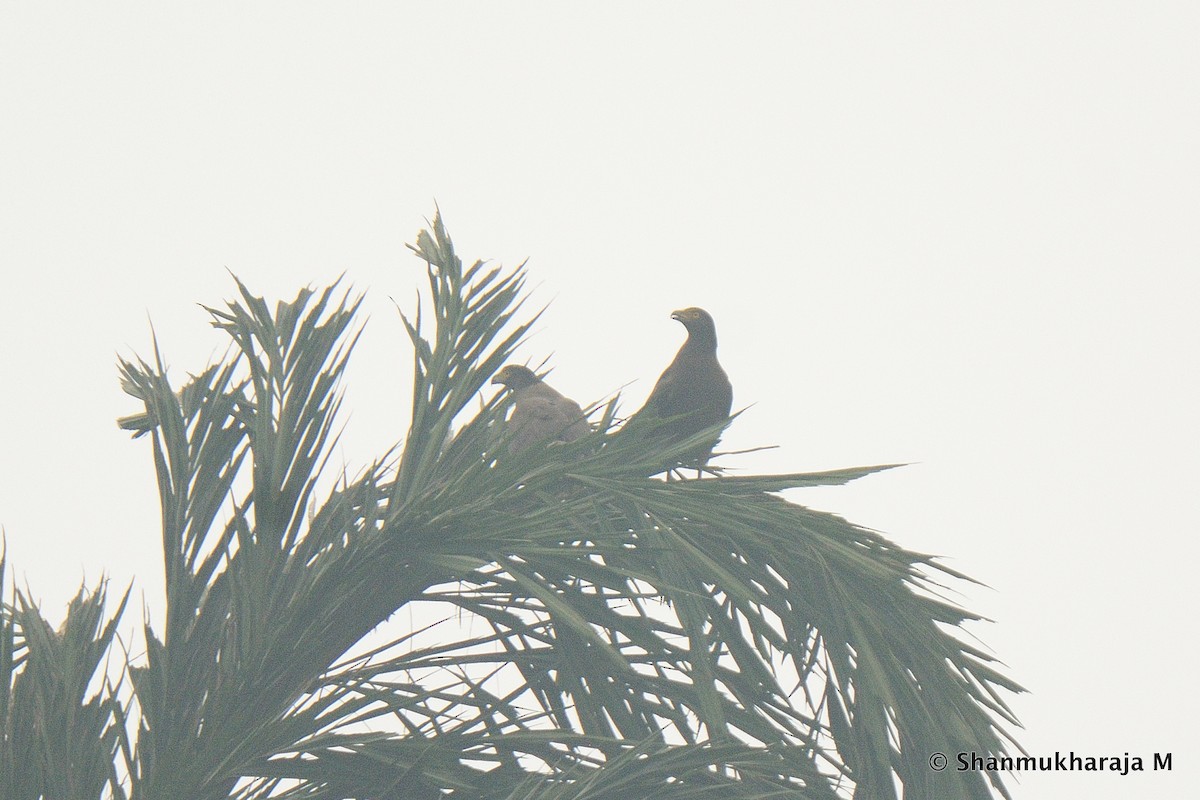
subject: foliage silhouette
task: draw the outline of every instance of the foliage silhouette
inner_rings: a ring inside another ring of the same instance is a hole
[[[361,300],[334,286],[270,306],[238,281],[238,299],[208,312],[231,342],[228,354],[175,390],[161,358],[120,362],[124,387],[145,406],[119,424],[150,441],[160,494],[167,611],[162,631],[144,625],[145,653],[127,668],[134,701],[122,704],[123,685],[86,694],[121,612],[102,624],[103,591],[79,596],[57,634],[20,595],[4,611],[0,656],[5,732],[0,770],[26,769],[27,795],[165,798],[719,798],[896,798],[1009,796],[999,775],[929,769],[932,752],[996,754],[1016,745],[1004,726],[1017,724],[1001,694],[1020,691],[985,652],[962,641],[961,625],[980,617],[938,598],[944,581],[967,578],[843,519],[786,501],[777,493],[795,487],[842,484],[888,467],[862,467],[818,473],[662,480],[661,465],[718,432],[721,425],[663,449],[651,437],[617,436],[616,399],[594,409],[593,432],[577,441],[509,454],[499,425],[510,404],[499,394],[470,414],[469,406],[522,341],[534,319],[521,318],[524,269],[464,268],[438,216],[411,248],[425,262],[429,293],[403,321],[414,350],[412,418],[407,438],[356,475],[330,474],[342,377],[360,330],[354,320]],[[45,770],[65,741],[86,759],[76,791],[60,794]],[[406,607],[442,618],[398,633],[393,614]],[[34,724],[25,720],[53,695],[56,711]],[[74,664],[47,678],[41,664]]]

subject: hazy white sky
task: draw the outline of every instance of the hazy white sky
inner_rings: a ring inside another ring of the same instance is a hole
[[[1021,774],[1017,797],[1183,797],[1197,753],[1195,680],[1200,460],[1200,232],[1200,10],[1184,2],[486,4],[482,3],[0,4],[0,370],[0,513],[11,565],[55,620],[81,580],[108,574],[154,608],[162,601],[157,508],[149,446],[118,431],[112,420],[137,408],[118,388],[116,355],[150,354],[150,321],[176,374],[199,369],[225,346],[197,304],[219,304],[235,291],[227,269],[273,299],[345,274],[367,297],[369,324],[348,380],[344,461],[361,466],[405,431],[409,365],[392,298],[409,309],[423,266],[404,249],[438,202],[463,257],[529,263],[536,302],[553,302],[524,356],[552,357],[554,386],[585,403],[627,384],[627,409],[638,406],[684,336],[670,310],[700,304],[713,312],[737,407],[752,405],[726,438],[730,448],[777,444],[779,449],[730,461],[741,469],[788,471],[903,461],[915,466],[795,498],[882,530],[906,547],[938,554],[992,588],[963,586],[962,602],[996,620],[973,630],[1033,693],[1014,700],[1031,754],[1176,755],[1173,774]]]

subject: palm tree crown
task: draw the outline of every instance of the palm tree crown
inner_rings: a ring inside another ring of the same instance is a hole
[[[839,798],[981,798],[1008,794],[999,775],[929,769],[931,752],[997,754],[1016,745],[1002,726],[1017,724],[1000,693],[1021,688],[996,671],[993,657],[961,640],[961,624],[979,617],[938,598],[940,581],[965,577],[846,520],[781,499],[784,489],[843,483],[886,468],[666,481],[654,476],[664,464],[716,438],[726,421],[664,446],[660,437],[615,436],[615,400],[594,410],[592,431],[575,440],[508,453],[498,432],[511,399],[502,392],[470,415],[473,401],[523,340],[534,320],[520,318],[525,272],[462,265],[439,217],[411,248],[425,262],[429,295],[403,321],[415,352],[411,424],[404,442],[355,475],[327,476],[345,367],[360,331],[354,320],[359,301],[334,286],[270,306],[238,281],[239,299],[208,313],[232,342],[230,353],[175,389],[160,358],[121,362],[124,387],[145,406],[121,425],[150,440],[160,495],[168,614],[161,630],[145,625],[145,651],[128,668],[133,704],[123,684],[101,686],[95,741],[103,766],[77,766],[112,797],[167,798]],[[71,625],[55,634],[20,600],[6,609],[0,657],[7,724],[0,766],[14,776],[39,748],[12,730],[18,701],[33,694],[38,659],[60,658]],[[103,652],[113,640],[99,592],[79,599],[79,652]],[[389,618],[401,607],[439,609],[445,622],[398,632]],[[96,658],[65,694],[85,704]],[[30,771],[31,798],[48,785]]]

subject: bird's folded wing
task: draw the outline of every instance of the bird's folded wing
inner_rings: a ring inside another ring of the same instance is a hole
[[[551,396],[545,392],[532,393],[519,397],[509,423],[511,430],[511,447],[515,452],[537,443],[548,441],[573,441],[586,433],[587,427],[582,410],[576,403],[558,394],[548,387],[543,387],[556,396]]]

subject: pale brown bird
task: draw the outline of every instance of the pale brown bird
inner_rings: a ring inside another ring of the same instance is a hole
[[[685,439],[728,419],[732,405],[732,386],[716,355],[717,342],[714,321],[710,314],[701,308],[691,307],[672,312],[671,318],[682,323],[688,332],[688,337],[671,363],[662,374],[644,405],[629,421],[634,424],[639,418],[670,420],[652,430],[651,436],[663,436],[674,442]],[[677,457],[679,462],[704,465],[721,436],[715,433],[712,439]]]
[[[499,370],[490,382],[503,385],[513,392],[513,411],[505,427],[505,433],[510,451],[516,453],[538,443],[547,444],[554,441],[571,442],[588,433],[589,427],[581,407],[574,401],[564,396],[545,383],[527,367],[510,364]]]

